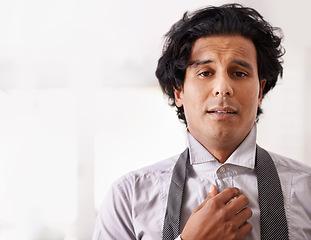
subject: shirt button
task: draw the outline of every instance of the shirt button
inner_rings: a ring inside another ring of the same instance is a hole
[[[226,168],[223,166],[222,165],[219,169],[220,174],[221,173],[225,173],[226,172]]]

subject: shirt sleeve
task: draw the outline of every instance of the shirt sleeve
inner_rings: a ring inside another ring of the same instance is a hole
[[[96,222],[93,236],[92,240],[132,240],[136,239],[134,228],[132,222],[132,218],[130,200],[130,193],[126,191],[116,184],[114,184],[110,189],[107,194],[103,203],[99,211]]]

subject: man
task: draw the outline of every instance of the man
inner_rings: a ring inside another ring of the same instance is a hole
[[[219,7],[209,7],[198,11],[193,14],[185,14],[183,18],[174,25],[168,33],[162,56],[159,60],[156,74],[163,91],[168,95],[172,106],[176,107],[178,117],[186,123],[187,131],[188,149],[180,155],[131,173],[118,180],[111,188],[100,210],[95,229],[93,240],[113,239],[119,240],[134,239],[179,239],[185,240],[240,239],[311,239],[311,168],[304,165],[273,153],[269,153],[256,145],[256,122],[261,112],[261,102],[266,93],[275,86],[278,77],[282,75],[281,58],[283,54],[281,39],[276,33],[278,29],[272,27],[253,9],[233,4]]]

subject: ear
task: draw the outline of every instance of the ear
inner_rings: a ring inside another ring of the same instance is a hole
[[[179,89],[175,89],[174,87],[174,91],[175,103],[177,107],[182,107],[183,105],[183,89],[181,86]]]
[[[266,84],[266,79],[263,79],[260,83],[260,89],[258,97],[258,107],[261,107],[263,94],[263,91]]]

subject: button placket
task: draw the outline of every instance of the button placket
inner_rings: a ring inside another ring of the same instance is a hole
[[[226,167],[225,166],[221,166],[219,169],[220,174],[221,173],[225,173],[226,171]]]

